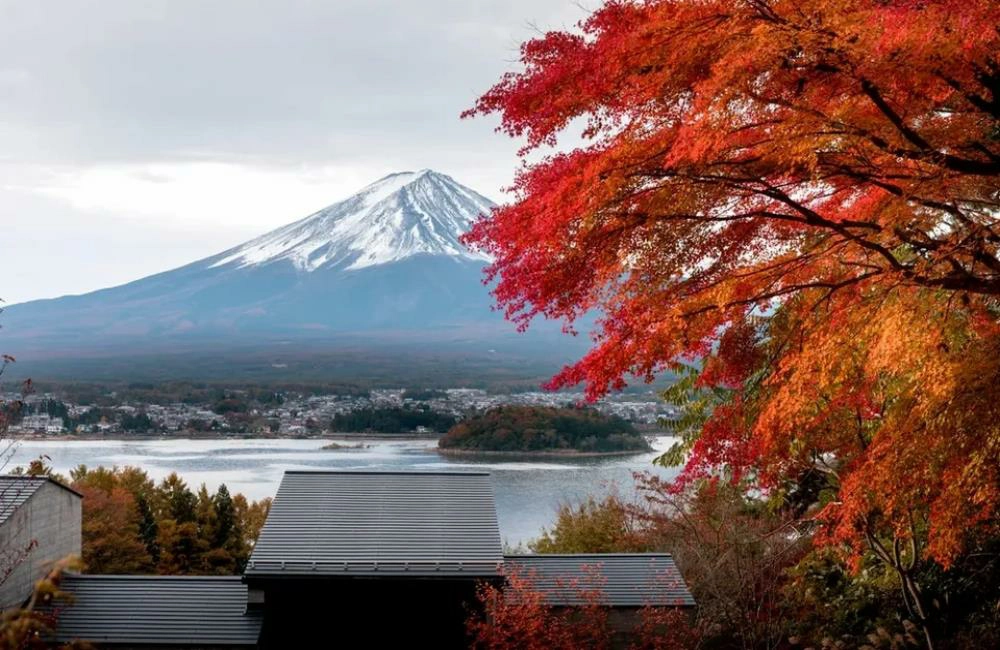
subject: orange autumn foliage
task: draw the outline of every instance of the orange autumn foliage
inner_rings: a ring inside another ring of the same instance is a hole
[[[82,535],[85,542],[83,546],[83,562],[85,568],[111,574],[148,573],[152,567],[152,560],[139,537],[139,520],[133,497],[125,488],[115,486],[106,489],[88,485],[78,485],[76,489],[82,494],[83,514]]]
[[[585,20],[577,32],[552,32],[521,46],[522,71],[507,74],[468,114],[500,113],[502,131],[526,139],[525,156],[582,123],[586,145],[527,164],[516,179],[513,201],[477,223],[466,242],[495,256],[488,273],[499,305],[522,327],[538,315],[572,321],[596,309],[603,313],[591,353],[553,378],[553,388],[584,382],[592,399],[624,385],[629,374],[647,380],[685,360],[704,359],[700,385],[733,388],[732,398],[713,412],[693,446],[684,476],[688,479],[720,471],[772,491],[810,470],[826,472],[837,494],[819,514],[825,542],[873,548],[901,568],[923,555],[948,565],[973,534],[996,531],[1000,517],[1000,192],[1000,2],[986,0],[612,0]]]
[[[482,615],[470,617],[467,625],[472,647],[481,650],[512,650],[516,648],[535,649],[568,650],[581,647],[608,648],[611,642],[610,631],[607,626],[607,611],[600,606],[600,589],[592,584],[579,587],[581,598],[586,604],[571,616],[550,606],[543,593],[534,587],[532,576],[512,571],[506,578],[506,587],[485,583],[478,588],[478,599],[483,608]]]

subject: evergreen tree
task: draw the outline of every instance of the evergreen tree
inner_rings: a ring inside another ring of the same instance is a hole
[[[229,546],[234,532],[235,524],[235,511],[232,499],[226,486],[222,484],[214,496],[213,501],[216,522],[215,537],[213,541],[213,546],[217,548],[221,548]]]
[[[198,492],[196,499],[196,520],[200,534],[208,545],[213,545],[216,535],[217,524],[214,500],[207,490],[207,486],[203,483]]]
[[[157,568],[159,573],[165,575],[179,574],[184,575],[201,573],[202,565],[200,558],[205,549],[203,542],[200,538],[197,523],[190,521],[182,523],[172,519],[168,519],[161,522],[159,529],[158,542],[160,549],[160,560]]]
[[[157,542],[158,530],[158,526],[153,511],[145,494],[141,493],[135,497],[136,506],[139,514],[139,535],[146,547],[148,552],[154,563],[159,562],[160,556],[159,546]]]
[[[197,497],[190,491],[185,483],[175,472],[163,480],[159,488],[168,516],[180,523],[194,523],[197,519]]]

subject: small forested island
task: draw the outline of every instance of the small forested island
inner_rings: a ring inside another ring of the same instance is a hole
[[[458,422],[439,440],[439,449],[445,453],[563,454],[568,455],[592,455],[637,453],[650,450],[649,444],[630,422],[616,416],[607,416],[589,408],[533,406],[501,406]]]

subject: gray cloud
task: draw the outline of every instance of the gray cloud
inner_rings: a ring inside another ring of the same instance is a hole
[[[209,159],[280,163],[379,159],[387,152],[398,157],[440,146],[468,145],[473,140],[507,153],[510,148],[490,143],[491,123],[458,121],[457,116],[515,59],[517,43],[532,34],[529,24],[564,26],[580,17],[580,9],[565,0],[368,0],[364,1],[256,0],[103,0],[97,3],[39,0],[6,3],[0,30],[0,126],[5,158],[46,163]]]
[[[71,0],[0,0],[0,174],[0,218],[7,232],[2,262],[7,280],[0,293],[9,302],[97,289],[196,259],[301,216],[392,170],[431,167],[445,172],[495,198],[512,177],[517,144],[495,134],[491,120],[461,121],[457,116],[516,61],[518,44],[542,28],[570,28],[584,13],[573,0],[109,0],[88,3]]]

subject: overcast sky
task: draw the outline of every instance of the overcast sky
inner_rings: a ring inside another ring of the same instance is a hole
[[[518,43],[545,29],[572,27],[585,13],[575,0],[99,0],[0,0],[0,214],[3,221],[1,297],[9,303],[81,292],[118,284],[208,256],[322,207],[393,171],[433,167],[498,200],[516,168],[516,143],[494,133],[494,120],[458,120],[459,115],[506,70],[515,69]]]

